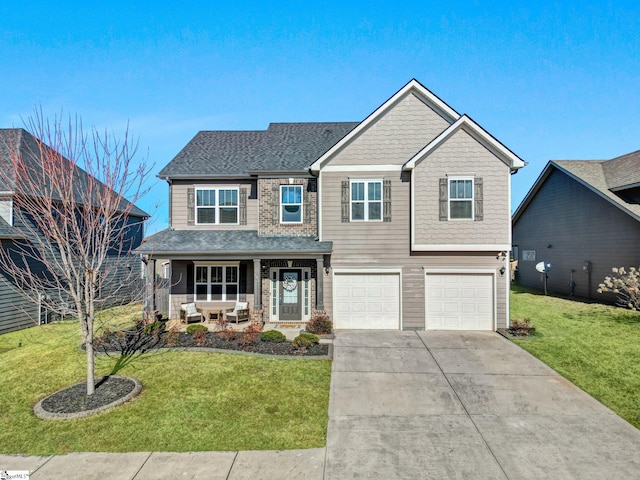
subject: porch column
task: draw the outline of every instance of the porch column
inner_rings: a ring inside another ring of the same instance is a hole
[[[262,310],[261,299],[262,288],[261,271],[261,259],[253,259],[254,271],[254,303],[253,310]]]
[[[324,297],[323,290],[323,278],[324,274],[323,263],[323,258],[316,259],[317,264],[316,285],[316,310],[324,310],[324,306],[323,297]]]

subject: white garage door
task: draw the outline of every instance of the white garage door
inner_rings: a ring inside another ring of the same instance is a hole
[[[349,273],[336,273],[334,277],[334,328],[339,329],[400,329],[400,278],[399,274],[390,273],[386,274],[364,273],[355,274]]]
[[[433,330],[494,330],[494,313],[493,276],[489,274],[426,274],[426,328]]]

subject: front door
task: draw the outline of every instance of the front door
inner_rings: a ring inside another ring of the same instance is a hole
[[[284,321],[299,321],[302,319],[301,314],[302,309],[301,280],[301,270],[297,269],[280,270],[279,283],[279,320]]]

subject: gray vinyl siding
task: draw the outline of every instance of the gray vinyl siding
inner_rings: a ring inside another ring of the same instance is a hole
[[[447,252],[421,253],[412,253],[410,243],[410,185],[407,175],[397,172],[375,172],[391,180],[392,204],[392,222],[356,222],[342,223],[341,218],[341,181],[348,177],[349,173],[322,172],[320,185],[322,202],[322,241],[333,241],[334,248],[331,258],[331,268],[364,269],[402,269],[402,313],[404,329],[425,329],[425,295],[424,268],[488,268],[496,271],[497,285],[497,313],[498,327],[505,327],[507,317],[506,302],[507,276],[499,277],[498,270],[504,263],[496,258],[496,252],[484,253]],[[333,314],[333,293],[331,275],[325,275],[325,306],[329,315]]]
[[[171,204],[170,209],[171,227],[177,230],[193,229],[200,230],[214,229],[218,230],[258,230],[258,203],[257,184],[255,180],[251,181],[247,180],[240,181],[236,180],[206,181],[190,181],[174,180],[170,188],[171,192],[170,194]],[[218,186],[235,186],[247,189],[247,203],[246,208],[247,220],[246,225],[235,224],[231,225],[217,224],[219,225],[189,225],[187,221],[188,209],[188,202],[187,198],[189,189],[199,187],[205,185],[213,187]]]
[[[548,276],[548,287],[550,291],[566,295],[571,295],[570,283],[572,271],[575,284],[574,294],[579,297],[595,299],[601,301],[615,302],[615,296],[596,293],[598,286],[611,271],[612,267],[640,266],[640,223],[569,176],[554,169],[541,186],[513,227],[513,244],[518,246],[519,260],[517,281],[522,285],[538,289],[544,289],[543,276],[535,270],[535,265],[541,261],[551,263],[552,268]],[[535,261],[525,261],[522,257],[524,250],[535,250]],[[587,260],[591,263],[592,270],[590,275],[582,269]]]
[[[382,115],[378,119],[356,138],[352,141],[329,163],[333,166],[354,165],[376,165],[397,164],[402,165],[439,134],[448,127],[449,123],[412,93],[403,97],[390,109]]]
[[[21,295],[19,290],[13,285],[2,275],[0,275],[0,334],[31,327],[38,324],[38,309],[37,305]]]
[[[509,194],[510,168],[463,130],[458,130],[453,136],[417,165],[414,170],[415,192],[415,244],[467,244],[510,245],[509,231],[510,217]],[[439,179],[453,176],[483,178],[483,221],[461,220],[439,221]]]

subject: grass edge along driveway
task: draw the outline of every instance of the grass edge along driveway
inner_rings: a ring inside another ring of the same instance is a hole
[[[514,286],[511,292],[511,321],[528,318],[536,329],[536,335],[515,342],[636,427],[640,429],[640,312],[601,304],[583,302],[543,295],[538,292]]]
[[[149,353],[137,358],[117,373],[138,378],[143,385],[143,394],[127,404],[93,416],[69,421],[41,420],[34,416],[33,407],[38,400],[58,390],[85,378],[85,354],[79,348],[80,340],[77,322],[61,322],[0,335],[0,412],[0,453],[47,455],[79,451],[122,452],[131,451],[188,451],[290,449],[322,447],[326,442],[331,364],[329,360],[276,359],[241,355],[176,351]],[[107,323],[124,325],[141,312],[139,307],[121,307],[106,312]],[[96,357],[97,375],[103,375],[111,371],[116,358]]]

